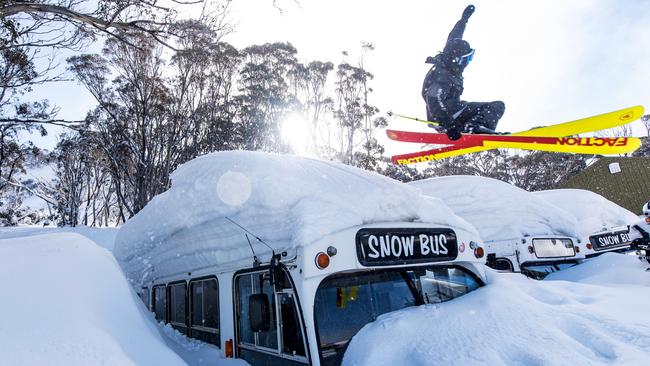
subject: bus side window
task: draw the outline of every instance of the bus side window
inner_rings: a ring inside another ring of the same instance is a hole
[[[169,314],[169,321],[173,328],[184,334],[188,335],[187,322],[187,286],[185,282],[181,282],[177,283],[168,284],[169,298],[169,305],[170,309]]]
[[[219,301],[218,282],[216,278],[192,281],[190,284],[191,308],[191,337],[220,347]]]
[[[257,345],[263,347],[274,349],[277,349],[278,345],[276,315],[276,303],[274,293],[274,289],[266,275],[258,273],[252,276],[255,293],[259,294],[259,293],[267,295],[269,300],[270,318],[270,328],[266,331],[257,332],[258,340]]]
[[[156,320],[166,322],[166,296],[165,285],[159,285],[153,287],[153,300],[152,302]]]
[[[147,309],[150,309],[150,292],[148,288],[149,287],[142,287],[140,292],[139,294],[141,299],[145,305]]]
[[[240,343],[255,345],[255,335],[249,325],[250,320],[248,316],[250,310],[249,307],[249,297],[253,294],[252,275],[242,275],[237,277],[236,284],[237,282],[238,306],[238,326],[239,330],[238,334]]]

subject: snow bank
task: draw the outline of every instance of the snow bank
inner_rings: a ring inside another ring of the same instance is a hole
[[[231,358],[226,358],[222,351],[211,345],[195,339],[189,338],[173,328],[170,324],[165,324],[159,323],[162,333],[165,338],[168,347],[178,354],[187,364],[191,366],[195,365],[206,366],[249,366],[247,362],[241,359]]]
[[[166,346],[155,324],[146,319],[151,316],[145,309],[130,287],[111,254],[80,235],[72,233],[51,233],[44,235],[0,240],[0,278],[4,279],[2,289],[3,296],[0,302],[0,311],[4,315],[0,327],[0,365],[181,365],[186,364]]]
[[[533,194],[573,214],[578,219],[578,229],[581,237],[585,237],[597,232],[604,231],[619,226],[631,225],[639,221],[638,216],[624,208],[591,191],[578,189],[558,189],[553,190],[534,192]]]
[[[17,227],[0,227],[0,239],[21,238],[38,235],[42,235],[58,233],[74,233],[79,234],[89,239],[98,245],[110,251],[113,250],[114,243],[118,230],[117,228],[99,228],[82,226],[72,227],[61,227],[49,226],[45,227],[41,226],[19,226]]]
[[[256,152],[231,151],[205,155],[182,165],[172,175],[172,188],[156,197],[139,213],[122,226],[117,236],[114,253],[131,279],[145,282],[150,270],[155,269],[159,272],[182,271],[205,266],[251,260],[251,251],[243,231],[225,217],[230,218],[272,246],[276,251],[287,250],[307,244],[320,237],[349,227],[370,223],[394,221],[418,221],[441,225],[449,225],[475,233],[475,229],[459,218],[440,200],[422,196],[418,190],[381,175],[336,163],[285,155],[278,155]],[[258,255],[269,251],[250,237]]]
[[[650,296],[650,273],[644,272],[645,266],[634,257],[617,254],[605,254],[584,264],[549,275],[545,281],[532,281],[520,275],[488,271],[489,285],[450,302],[411,308],[383,315],[376,321],[365,326],[352,340],[344,358],[343,365],[363,366],[368,365],[563,365],[646,365],[650,356],[650,319],[647,315]]]
[[[524,190],[507,183],[491,178],[472,176],[448,176],[411,182],[410,185],[421,189],[424,194],[442,199],[455,213],[469,222],[478,229],[483,240],[488,241],[518,238],[529,235],[557,235],[576,236],[576,218],[568,212],[549,203],[545,200]]]

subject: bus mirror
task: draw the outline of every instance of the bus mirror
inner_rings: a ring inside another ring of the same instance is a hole
[[[269,299],[266,294],[253,294],[249,296],[249,318],[251,331],[256,332],[262,332],[270,330],[270,310]]]

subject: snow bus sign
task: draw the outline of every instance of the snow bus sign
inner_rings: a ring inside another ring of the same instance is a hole
[[[360,263],[365,266],[376,266],[431,262],[449,261],[457,258],[458,248],[455,233],[450,229],[428,230],[402,229],[398,230],[364,229],[358,232],[356,236],[357,250],[357,255]]]
[[[632,243],[630,236],[629,230],[623,230],[625,231],[611,232],[605,233],[603,234],[590,236],[589,240],[593,247],[594,251],[599,251],[616,248],[628,246]]]
[[[485,285],[484,254],[476,229],[458,217],[441,201],[426,199],[418,190],[388,178],[339,164],[296,157],[247,152],[220,152],[195,159],[181,166],[172,176],[172,188],[157,197],[119,230],[114,252],[127,276],[158,321],[164,322],[186,335],[219,348],[229,357],[241,358],[252,365],[340,365],[351,338],[367,324],[383,314],[407,307],[449,301]]]

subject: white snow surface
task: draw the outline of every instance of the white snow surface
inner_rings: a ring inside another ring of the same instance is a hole
[[[650,272],[645,272],[645,265],[632,256],[607,253],[580,265],[549,275],[545,281],[530,280],[518,274],[502,273],[488,270],[489,285],[447,303],[409,308],[380,316],[376,321],[367,325],[352,339],[343,361],[344,366],[443,365],[586,365],[647,365],[650,358],[650,319],[648,315],[648,300],[650,296]]]
[[[154,323],[146,319],[149,315],[127,282],[110,252],[98,246],[83,236],[73,233],[51,233],[47,235],[28,236],[0,240],[0,278],[4,279],[2,289],[1,313],[5,315],[0,323],[0,364],[6,365],[184,365],[184,361],[168,348]]]
[[[419,190],[378,174],[337,163],[294,156],[256,152],[230,151],[209,154],[183,164],[171,175],[172,187],[152,200],[144,209],[122,226],[117,236],[114,252],[130,279],[136,283],[147,280],[151,269],[159,273],[176,273],[209,266],[252,261],[252,255],[244,231],[225,218],[230,218],[278,251],[291,250],[331,233],[362,224],[398,221],[416,221],[446,226],[476,234],[476,229],[455,215],[441,200],[421,195]],[[248,235],[258,256],[271,251]]]
[[[15,227],[0,227],[0,239],[5,239],[26,237],[38,235],[43,235],[57,233],[73,233],[81,235],[89,239],[96,244],[112,252],[116,235],[119,229],[115,228],[100,228],[83,226],[71,227],[41,226],[19,226]]]
[[[344,365],[622,365],[645,365],[650,357],[650,319],[647,315],[650,296],[650,272],[643,271],[648,265],[629,255],[607,253],[579,265],[550,275],[543,281],[534,281],[517,274],[499,273],[488,270],[488,285],[449,302],[406,309],[383,315],[376,321],[365,326],[353,339],[344,358]],[[83,236],[73,233],[48,230],[46,234],[17,230],[21,235],[12,235],[11,228],[0,231],[0,278],[4,279],[2,291],[6,295],[0,302],[0,313],[7,314],[0,323],[0,365],[183,365],[246,365],[242,360],[225,359],[222,352],[213,347],[185,337],[170,327],[157,324],[130,287],[110,253]]]
[[[43,365],[168,365],[237,366],[248,365],[242,360],[226,359],[221,351],[214,347],[186,337],[167,325],[158,324],[128,283],[113,256],[103,246],[112,246],[112,229],[23,227],[23,228],[0,228],[0,278],[4,279],[2,289],[3,296],[0,302],[0,313],[6,314],[0,324],[0,365],[24,366]],[[103,240],[102,244],[94,243],[89,236]]]
[[[552,204],[557,206],[573,214],[578,219],[578,229],[581,237],[585,237],[591,234],[611,229],[615,227],[635,224],[639,219],[637,215],[596,193],[587,190],[577,189],[559,189],[543,191],[533,192],[533,194],[546,200]]]
[[[517,238],[536,235],[564,235],[574,237],[578,236],[577,227],[577,219],[568,212],[527,191],[505,182],[490,178],[474,176],[446,176],[411,182],[410,185],[421,189],[424,194],[442,199],[456,214],[466,220],[477,228],[483,240],[488,241],[493,241]]]

